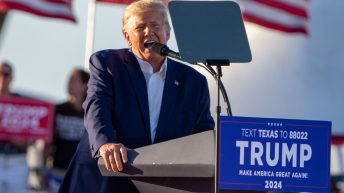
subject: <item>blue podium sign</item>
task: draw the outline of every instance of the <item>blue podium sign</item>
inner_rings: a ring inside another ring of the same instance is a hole
[[[330,164],[331,122],[325,121],[294,120],[288,119],[258,118],[238,117],[221,117],[220,144],[219,189],[256,190],[293,192],[330,192]]]

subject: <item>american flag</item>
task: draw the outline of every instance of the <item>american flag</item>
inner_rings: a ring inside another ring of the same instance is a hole
[[[291,33],[301,33],[308,34],[307,26],[309,18],[308,14],[309,0],[235,0],[241,7],[243,16],[245,21],[251,22],[268,28]]]
[[[244,20],[250,22],[263,26],[267,28],[285,32],[290,33],[299,33],[308,34],[307,26],[309,18],[308,14],[309,0],[233,0],[240,5],[242,12]],[[103,2],[123,4],[128,4],[134,1],[132,0],[96,0],[99,2]]]
[[[53,18],[64,19],[74,22],[76,21],[76,20],[73,13],[71,4],[72,4],[71,0],[0,0],[0,11],[6,11],[14,9],[17,10],[23,11],[34,14],[40,16]]]

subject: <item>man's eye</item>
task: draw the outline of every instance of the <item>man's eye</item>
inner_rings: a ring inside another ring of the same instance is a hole
[[[144,26],[139,26],[135,28],[135,29],[139,31],[143,31],[144,30]]]
[[[160,25],[153,25],[153,28],[156,29],[160,29]]]

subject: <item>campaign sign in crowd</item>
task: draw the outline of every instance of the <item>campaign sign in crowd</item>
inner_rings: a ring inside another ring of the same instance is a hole
[[[325,121],[294,120],[288,119],[256,118],[240,117],[221,117],[220,144],[220,154],[219,189],[255,190],[277,191],[292,192],[330,192],[330,166],[331,122]]]
[[[47,102],[19,97],[12,97],[8,98],[0,98],[0,139],[6,139],[9,137],[16,137],[26,139],[43,139],[49,142],[52,138],[52,132],[54,113],[54,105]]]

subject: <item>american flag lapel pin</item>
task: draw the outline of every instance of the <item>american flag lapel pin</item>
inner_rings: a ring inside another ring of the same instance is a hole
[[[179,86],[179,82],[176,80],[175,79],[174,84],[177,86]]]

